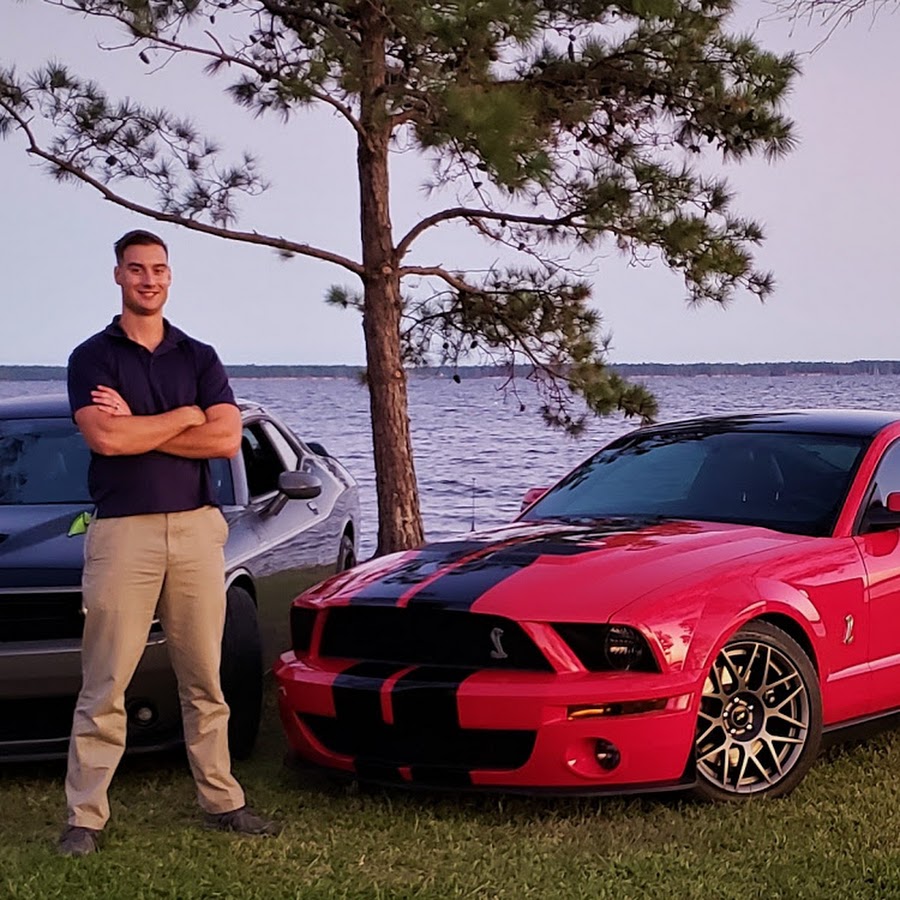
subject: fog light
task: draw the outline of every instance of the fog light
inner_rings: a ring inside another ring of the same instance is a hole
[[[146,702],[142,702],[133,705],[129,711],[130,718],[134,724],[144,727],[152,725],[157,720],[157,711],[153,706]]]
[[[595,744],[595,758],[600,767],[608,771],[615,769],[619,765],[621,757],[618,749],[610,742],[602,739],[598,739]]]

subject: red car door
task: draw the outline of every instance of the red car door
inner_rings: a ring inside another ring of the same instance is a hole
[[[900,708],[900,527],[886,523],[867,523],[865,516],[855,540],[862,556],[867,575],[870,622],[868,642],[871,677],[871,696],[865,705],[868,712]],[[896,441],[885,450],[864,497],[866,507],[878,511],[886,509],[888,494],[900,491],[900,441]]]

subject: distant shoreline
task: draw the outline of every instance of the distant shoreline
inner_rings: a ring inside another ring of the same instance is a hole
[[[806,361],[741,363],[635,363],[610,365],[609,369],[626,377],[655,376],[743,375],[768,377],[775,376],[828,374],[833,375],[900,375],[900,360],[857,360],[850,362]],[[364,367],[351,365],[226,365],[229,376],[235,378],[361,377]],[[52,381],[65,379],[66,371],[65,366],[23,365],[0,365],[0,380],[13,381]],[[436,366],[410,369],[410,377],[450,377],[457,373],[464,378],[505,376],[508,370],[498,366]]]

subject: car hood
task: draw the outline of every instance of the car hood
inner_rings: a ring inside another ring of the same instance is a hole
[[[303,596],[306,602],[415,606],[420,604],[535,620],[595,621],[608,617],[638,597],[673,582],[695,575],[699,581],[710,567],[814,538],[785,534],[758,527],[689,521],[643,522],[632,520],[614,520],[586,525],[550,523],[518,523],[458,539],[432,543],[414,551],[374,560],[319,586]]]
[[[70,586],[79,584],[83,562],[83,535],[68,536],[70,526],[80,513],[90,511],[91,507],[85,504],[0,507],[0,588],[35,586]]]

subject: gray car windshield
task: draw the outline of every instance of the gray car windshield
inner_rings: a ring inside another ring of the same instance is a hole
[[[87,474],[90,457],[89,450],[73,422],[61,418],[17,419],[0,420],[0,505],[65,504],[90,503]]]
[[[522,517],[527,520],[595,521],[612,518],[703,520],[757,525],[791,533],[823,536],[831,533],[855,471],[868,443],[861,437],[782,432],[695,430],[651,431],[622,438],[599,452],[569,474]]]

